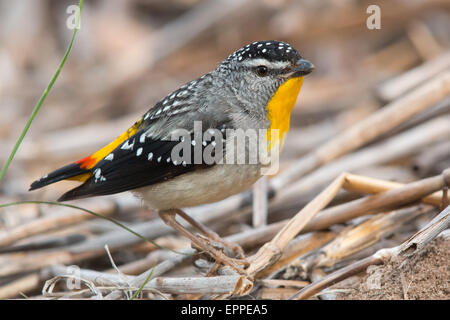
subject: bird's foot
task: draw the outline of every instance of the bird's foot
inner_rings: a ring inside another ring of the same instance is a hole
[[[208,276],[215,274],[219,268],[221,264],[225,265],[232,268],[236,271],[241,274],[246,274],[245,268],[249,266],[249,262],[247,261],[242,248],[239,245],[228,242],[217,236],[217,238],[213,239],[207,237],[200,234],[196,234],[197,238],[202,242],[203,242],[205,247],[211,247],[220,252],[220,256],[221,256],[219,260],[207,251],[202,252],[213,258],[216,262],[207,273]],[[194,245],[196,249],[201,251],[201,248],[196,246]],[[236,269],[235,266],[239,266],[239,270]]]
[[[201,234],[197,234],[197,236],[208,242],[210,245],[219,250],[221,250],[228,256],[232,258],[236,258],[236,260],[241,259],[245,259],[245,255],[244,251],[240,245],[227,241],[219,236],[218,234],[212,232],[205,236]]]

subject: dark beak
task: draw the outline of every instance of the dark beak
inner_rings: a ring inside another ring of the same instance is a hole
[[[307,60],[302,58],[303,59],[300,59],[296,62],[294,70],[291,76],[292,77],[297,77],[304,76],[310,73],[314,70],[314,66],[311,62]]]

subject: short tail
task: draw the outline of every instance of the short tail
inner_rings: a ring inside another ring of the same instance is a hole
[[[65,179],[81,181],[83,182],[89,179],[92,175],[91,171],[85,168],[81,168],[80,163],[73,163],[68,165],[54,171],[45,176],[40,179],[33,182],[30,186],[29,191],[35,190],[62,180],[67,180]]]

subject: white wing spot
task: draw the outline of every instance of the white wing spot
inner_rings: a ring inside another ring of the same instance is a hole
[[[94,182],[97,183],[99,179],[101,181],[106,181],[106,178],[105,177],[101,175],[101,170],[102,169],[98,168],[94,171],[94,179],[95,177]]]
[[[162,157],[161,156],[157,158],[157,161],[158,163],[161,162]]]
[[[143,148],[141,147],[139,148],[138,148],[136,152],[136,156],[140,156],[142,154],[143,150]]]
[[[124,143],[123,144],[121,148],[123,150],[133,150],[134,144],[134,138],[133,141],[130,145],[130,140],[128,140]]]
[[[112,161],[114,159],[114,155],[115,154],[111,153],[105,157],[104,160]]]
[[[151,151],[148,155],[148,160],[151,161],[153,157],[153,153]]]
[[[146,134],[144,132],[142,135],[141,133],[140,140],[139,138],[140,143],[144,143],[146,138]]]

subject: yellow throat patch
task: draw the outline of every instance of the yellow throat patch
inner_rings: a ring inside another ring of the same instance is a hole
[[[303,77],[296,77],[288,80],[279,87],[267,105],[267,115],[268,119],[271,123],[267,135],[268,151],[272,148],[277,148],[281,151],[284,143],[285,137],[289,129],[290,123],[290,115],[299,94],[303,81]],[[278,135],[275,130],[272,134],[273,129],[278,130]]]

